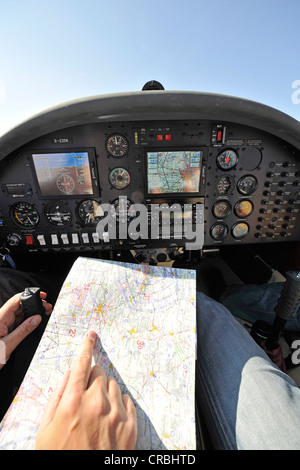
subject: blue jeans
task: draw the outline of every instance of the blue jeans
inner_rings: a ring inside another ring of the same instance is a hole
[[[264,284],[261,285],[249,284],[243,286],[229,287],[226,294],[223,293],[221,302],[229,309],[232,314],[252,323],[259,319],[272,324],[274,319],[274,309],[276,306],[284,285],[281,281],[276,283]],[[287,322],[285,326],[286,329],[295,330],[300,330],[300,306],[299,304],[293,315]]]
[[[197,381],[196,398],[207,421],[214,448],[220,449],[300,449],[300,390],[292,380],[275,366],[264,352],[254,341],[249,334],[223,305],[198,292],[197,297],[197,358],[196,375]]]

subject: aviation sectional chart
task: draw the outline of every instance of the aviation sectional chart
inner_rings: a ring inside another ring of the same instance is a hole
[[[137,449],[196,449],[194,405],[196,320],[195,315],[196,293],[194,272],[189,270],[122,263],[84,258],[78,258],[66,279],[41,341],[20,389],[0,426],[0,449],[33,449],[38,428],[48,398],[66,370],[70,367],[84,336],[91,327],[98,333],[98,339],[94,354],[95,363],[101,364],[109,375],[114,376],[121,388],[122,393],[129,393],[136,406],[138,421],[138,434]]]

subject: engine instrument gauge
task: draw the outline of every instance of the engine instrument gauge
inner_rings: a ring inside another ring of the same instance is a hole
[[[250,201],[245,199],[240,201],[235,204],[234,209],[235,214],[239,217],[242,218],[249,216],[252,213],[253,209],[253,203]]]
[[[129,148],[129,144],[127,139],[124,135],[117,133],[116,133],[109,135],[105,143],[105,146],[107,151],[109,155],[116,158],[120,158],[124,157],[127,153]]]
[[[237,184],[237,188],[240,193],[244,195],[249,195],[253,193],[256,190],[257,186],[257,179],[252,175],[246,175],[241,178],[240,179]]]
[[[232,234],[234,238],[239,239],[246,237],[249,231],[249,225],[244,222],[239,222],[232,227]]]
[[[230,214],[231,210],[231,206],[229,202],[224,200],[220,201],[218,201],[214,204],[213,209],[213,213],[215,217],[222,219],[226,217]]]
[[[71,211],[68,205],[59,201],[55,201],[47,204],[44,211],[45,217],[50,224],[54,226],[64,226],[68,225],[71,221],[72,215],[71,216]]]
[[[100,203],[94,200],[84,200],[79,204],[78,209],[78,214],[81,220],[87,225],[97,225],[97,223],[101,220],[104,215],[104,212],[102,207]]]
[[[237,152],[231,149],[229,149],[222,151],[217,157],[217,164],[219,168],[225,171],[231,170],[232,169],[237,165],[238,161],[238,156]]]
[[[118,167],[120,168],[115,168],[110,172],[109,177],[109,181],[113,188],[118,189],[123,189],[127,187],[130,183],[130,173],[124,168],[122,168]]]
[[[216,182],[215,187],[217,194],[221,195],[225,195],[229,194],[232,190],[234,186],[234,179],[230,176],[221,176],[217,178]]]
[[[228,232],[228,227],[224,224],[220,223],[220,224],[217,223],[212,226],[210,231],[211,233],[212,238],[213,238],[216,240],[221,240],[225,238],[227,236]]]
[[[38,224],[39,220],[39,213],[35,208],[33,204],[25,202],[18,202],[11,207],[10,214],[13,221],[17,226],[22,228],[29,229],[34,228]]]

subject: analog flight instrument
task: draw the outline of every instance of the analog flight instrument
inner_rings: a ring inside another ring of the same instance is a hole
[[[216,218],[222,219],[226,217],[230,214],[231,210],[231,206],[229,202],[224,200],[225,201],[218,201],[214,204],[213,209],[213,213]]]
[[[225,238],[227,236],[228,232],[228,228],[225,224],[221,223],[216,223],[218,224],[214,224],[211,228],[211,236],[216,240],[221,240]]]
[[[10,213],[12,219],[15,224],[21,228],[28,229],[34,228],[38,224],[39,220],[39,215],[33,204],[25,202],[18,202],[12,206]]]
[[[237,188],[240,193],[241,194],[245,195],[249,195],[253,193],[256,190],[257,186],[257,178],[252,175],[246,175],[239,179],[239,180],[237,184]]]
[[[111,214],[112,218],[116,219],[117,222],[123,222],[121,223],[129,222],[136,214],[134,209],[133,209],[131,201],[127,200],[127,198],[123,200],[120,196],[120,198],[113,201],[111,207]]]
[[[234,179],[230,176],[224,175],[217,178],[215,186],[216,192],[220,195],[225,195],[229,194],[232,190],[234,186]]]
[[[97,225],[97,224],[102,218],[104,216],[104,212],[102,207],[101,204],[94,200],[89,199],[91,200],[85,200],[80,203],[78,207],[78,214],[81,220],[87,225]]]
[[[225,171],[231,170],[232,169],[237,165],[238,161],[238,156],[237,152],[231,149],[229,149],[222,151],[217,157],[217,164],[219,168]]]
[[[65,226],[69,224],[72,218],[71,211],[68,205],[59,201],[55,201],[47,204],[44,211],[45,217],[50,224],[54,226],[58,226],[60,227]]]
[[[122,189],[126,188],[130,183],[130,173],[124,168],[122,168],[118,167],[120,168],[115,168],[110,172],[109,177],[109,181],[112,187],[119,190]]]
[[[249,225],[243,222],[238,222],[240,223],[236,223],[232,228],[232,233],[233,237],[237,239],[241,239],[247,236],[247,235],[249,231]]]
[[[106,149],[109,155],[116,158],[122,158],[128,153],[129,145],[127,138],[123,135],[118,133],[114,133],[109,136],[108,137],[105,144]]]
[[[252,213],[253,209],[253,203],[250,201],[245,199],[245,200],[238,201],[234,207],[234,211],[237,216],[241,218],[247,217],[248,216]]]

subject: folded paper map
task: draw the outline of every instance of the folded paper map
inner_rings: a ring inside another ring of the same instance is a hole
[[[34,449],[37,432],[46,404],[53,390],[61,380],[66,370],[70,368],[85,335],[89,329],[94,329],[98,335],[94,356],[95,363],[101,364],[109,375],[113,376],[121,387],[121,391],[130,395],[136,407],[138,423],[138,436],[136,449],[162,450],[167,449],[196,449],[194,396],[195,390],[196,307],[196,290],[195,271],[165,267],[132,264],[80,257],[76,260],[63,285],[45,331],[21,386],[0,426],[0,449]]]

